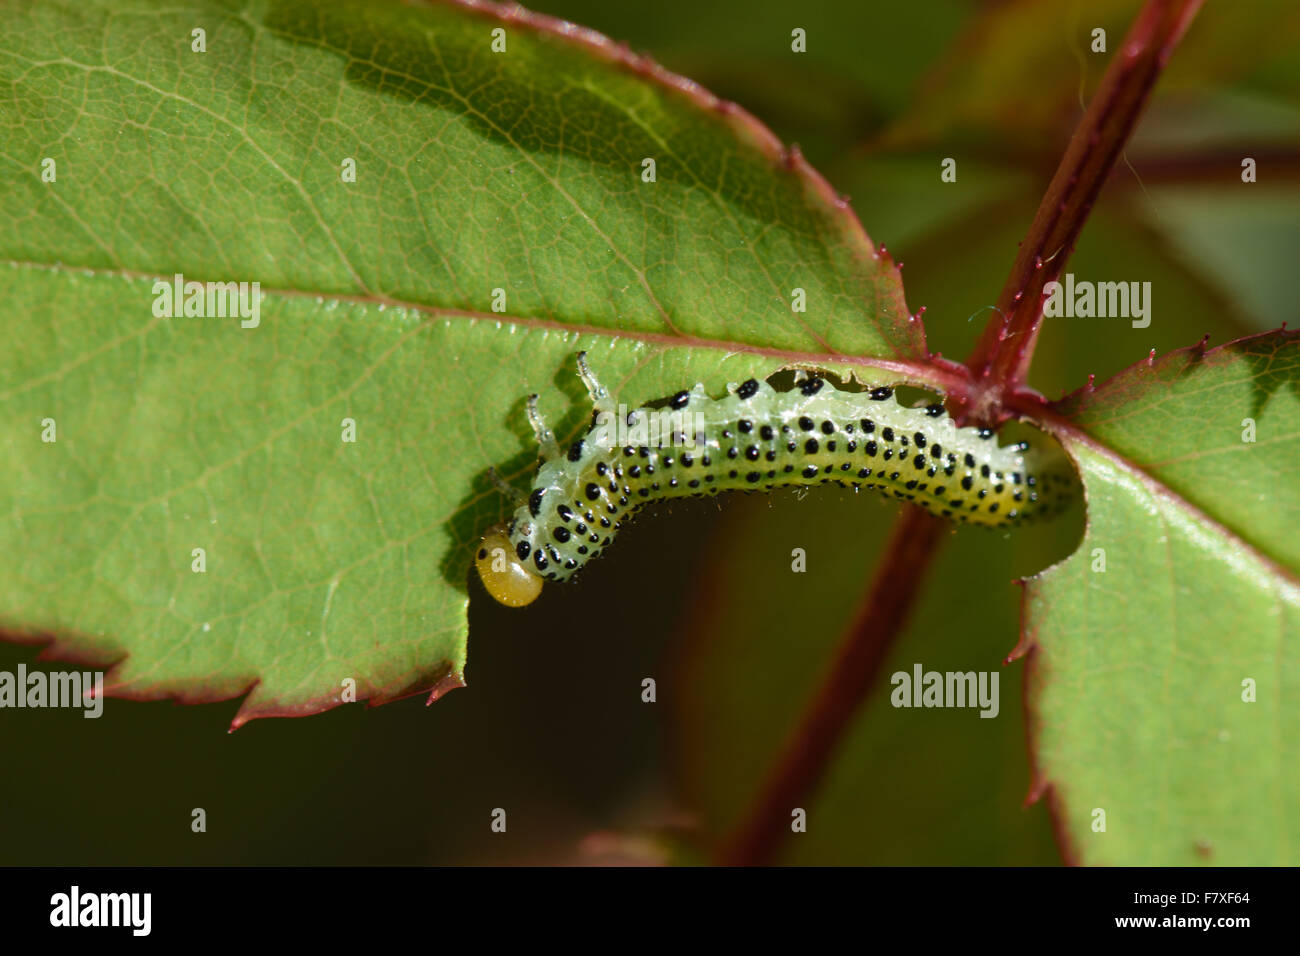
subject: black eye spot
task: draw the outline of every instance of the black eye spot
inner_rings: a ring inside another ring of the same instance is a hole
[[[805,431],[812,431],[814,427],[813,421],[805,416],[799,419],[798,423],[800,428]]]
[[[927,444],[927,440],[923,433],[918,432],[913,435],[915,443],[918,448],[925,448]]]
[[[747,420],[740,420],[738,423],[738,429],[743,433],[748,433],[752,431],[753,425],[751,421]]]
[[[814,477],[818,474],[819,470],[816,466],[806,466],[801,473],[805,478],[810,478]]]
[[[579,461],[583,454],[584,443],[582,439],[577,439],[569,448],[567,457],[570,462],[575,462]]]
[[[691,467],[694,463],[693,457],[688,453],[683,453],[680,460],[683,467]]]
[[[774,437],[774,431],[772,427],[767,425],[763,425],[760,430],[760,436],[765,440],[772,440]]]
[[[803,395],[810,396],[815,394],[820,391],[824,384],[823,380],[817,377],[813,377],[804,382],[799,389]]]
[[[913,460],[914,467],[918,470],[923,470],[926,466],[926,458],[922,455],[917,455]]]
[[[633,465],[628,470],[628,475],[633,478],[639,478],[641,475],[641,465]]]
[[[827,420],[822,422],[821,427],[822,434],[830,435],[835,432],[835,427],[833,423]]]
[[[805,442],[804,449],[807,454],[815,454],[819,449],[819,442],[814,438],[810,438]]]
[[[571,520],[573,513],[571,509],[565,504],[562,503],[557,506],[556,510],[563,521],[567,522]]]
[[[675,394],[670,400],[670,404],[673,409],[681,409],[686,407],[689,402],[689,392],[685,389]]]
[[[483,560],[487,557],[487,553],[486,549],[481,548],[477,554],[478,560]]]
[[[976,463],[973,455],[967,452],[964,457],[964,462],[966,466],[972,468],[976,466]]]
[[[875,425],[873,421],[869,419],[864,418],[860,420],[860,425],[863,432],[868,434],[873,433],[875,429]]]
[[[601,497],[601,491],[600,487],[593,483],[589,483],[586,485],[585,492],[586,496],[589,500],[596,501]]]
[[[727,458],[733,459],[737,457],[738,453],[738,449],[733,446],[727,450]]]
[[[531,545],[526,541],[520,541],[516,547],[516,551],[517,555],[520,560],[526,560],[531,552]]]
[[[892,442],[895,438],[893,430],[889,427],[885,427],[881,433],[882,437],[885,441]]]
[[[536,489],[530,494],[529,501],[529,508],[530,514],[534,517],[538,517],[540,512],[540,507],[544,493],[544,489]]]
[[[737,391],[737,395],[742,399],[746,400],[752,397],[756,394],[759,388],[759,384],[756,379],[751,378],[740,385]]]
[[[869,456],[874,457],[877,455],[878,447],[876,441],[868,441],[865,446],[865,451]]]
[[[755,461],[759,459],[761,453],[757,446],[749,446],[745,452],[746,457],[751,461]]]
[[[990,477],[990,466],[986,464],[981,467],[980,471],[982,476],[986,478]]]
[[[552,533],[552,536],[558,541],[562,543],[568,542],[571,538],[571,534],[568,528],[561,526],[555,528]]]
[[[973,486],[973,478],[969,475],[962,478],[961,483],[962,488],[969,491]]]
[[[746,481],[750,483],[756,483],[760,480],[762,476],[760,472],[748,472],[746,476]]]
[[[993,434],[992,429],[986,428],[980,428],[977,433],[979,438],[986,440],[992,438]]]
[[[932,404],[925,407],[926,412],[928,416],[933,417],[943,416],[945,409],[942,404]]]
[[[871,390],[870,395],[871,399],[881,401],[889,399],[893,394],[893,389],[889,387],[878,387]]]

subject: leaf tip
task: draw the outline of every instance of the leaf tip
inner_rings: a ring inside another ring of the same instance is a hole
[[[425,706],[430,706],[449,692],[467,686],[462,674],[454,671],[441,678],[430,690]]]

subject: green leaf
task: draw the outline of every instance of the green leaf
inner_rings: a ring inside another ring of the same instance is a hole
[[[1028,679],[1032,747],[1041,788],[1050,787],[1068,854],[1080,862],[1110,864],[1293,865],[1300,840],[1299,720],[1293,703],[1300,695],[1300,583],[1300,487],[1293,474],[1300,446],[1300,336],[1273,332],[1210,351],[1187,349],[1125,373],[1094,393],[1075,396],[1061,408],[1086,431],[1059,433],[1081,469],[1088,501],[1088,533],[1074,556],[1029,581],[1023,649],[1033,649]]]
[[[595,370],[633,404],[701,380],[716,388],[789,362],[888,369],[892,379],[927,382],[921,326],[908,316],[897,271],[820,177],[747,114],[597,36],[520,12],[501,16],[452,4],[250,2],[237,8],[211,0],[175,4],[87,2],[8,7],[0,14],[0,115],[5,178],[0,313],[8,344],[0,358],[0,433],[8,464],[0,481],[0,627],[16,638],[54,642],[55,654],[120,662],[110,677],[119,695],[207,700],[251,692],[238,717],[310,713],[339,703],[345,680],[374,702],[463,679],[468,548],[480,530],[509,509],[486,478],[490,466],[513,476],[530,470],[536,449],[523,414],[523,396],[536,390],[560,434],[572,433],[591,411],[572,369],[573,352],[591,348]],[[246,329],[234,318],[155,318],[155,281],[260,282],[260,324]],[[791,313],[793,288],[806,290],[808,312]],[[656,182],[642,181],[643,159],[656,160]],[[492,313],[494,289],[505,290],[505,313]],[[356,422],[356,443],[342,441],[345,418]],[[506,52],[491,50],[495,28],[505,30]],[[356,160],[356,182],[340,177],[345,159]],[[58,441],[42,441],[45,419],[53,419]],[[206,572],[194,573],[195,549],[203,549]]]

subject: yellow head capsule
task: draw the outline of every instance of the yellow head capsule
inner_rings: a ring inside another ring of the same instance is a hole
[[[531,603],[539,596],[544,580],[530,569],[519,559],[503,525],[497,525],[486,531],[476,550],[476,567],[485,588],[496,601],[510,607],[521,607]]]

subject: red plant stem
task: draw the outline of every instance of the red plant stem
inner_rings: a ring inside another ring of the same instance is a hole
[[[1022,244],[993,316],[967,365],[975,375],[968,391],[950,394],[956,415],[994,425],[1006,416],[1003,399],[1022,390],[1041,322],[1045,285],[1060,275],[1095,200],[1131,134],[1160,72],[1203,0],[1148,0],[1110,63],[1098,91],[1075,132]],[[729,865],[761,865],[772,861],[789,831],[793,808],[805,808],[826,774],[833,755],[863,701],[923,585],[947,522],[909,505],[901,513],[859,608],[818,691],[784,746],[751,811],[721,849],[718,859]]]
[[[926,568],[937,552],[937,545],[949,529],[948,522],[909,504],[902,512],[845,639],[841,643],[813,702],[785,743],[776,763],[780,771],[770,777],[750,816],[720,854],[722,862],[736,866],[770,862],[790,826],[792,809],[807,806],[805,801],[824,776],[838,741],[842,738],[876,676],[895,635],[901,630],[925,577]]]
[[[957,397],[959,417],[995,426],[1007,415],[1001,407],[1003,396],[1024,384],[1042,319],[1045,286],[1059,278],[1096,199],[1136,125],[1162,69],[1203,0],[1148,0],[1112,58],[1098,89],[1076,129],[1022,243],[994,313],[967,364],[975,378],[970,395]]]

